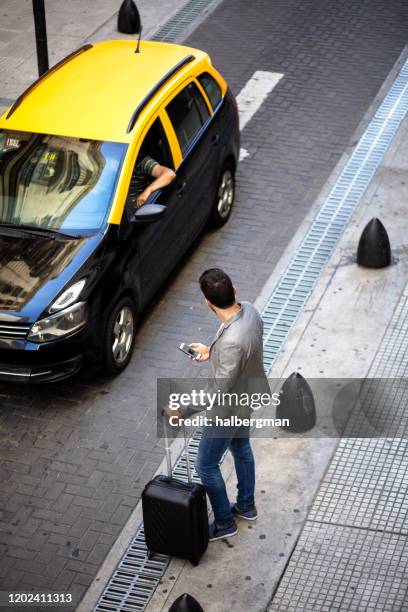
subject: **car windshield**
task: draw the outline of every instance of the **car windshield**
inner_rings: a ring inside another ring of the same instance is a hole
[[[23,132],[15,132],[0,130],[0,225],[30,226],[64,232],[94,232],[100,229],[106,221],[108,215],[121,166],[127,145],[120,143],[71,138]]]

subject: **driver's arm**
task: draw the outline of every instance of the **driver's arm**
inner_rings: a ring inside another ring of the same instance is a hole
[[[175,179],[176,175],[174,171],[167,167],[163,166],[156,162],[151,171],[150,174],[154,179],[152,183],[137,197],[136,204],[137,208],[141,207],[146,201],[153,192],[158,190],[167,186]]]

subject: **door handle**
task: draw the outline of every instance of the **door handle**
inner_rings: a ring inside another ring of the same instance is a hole
[[[219,134],[217,134],[213,136],[211,140],[213,148],[214,147],[216,147],[219,143],[220,138]]]
[[[184,190],[186,186],[186,182],[183,182],[179,184],[176,189],[176,193],[178,197],[182,197]]]

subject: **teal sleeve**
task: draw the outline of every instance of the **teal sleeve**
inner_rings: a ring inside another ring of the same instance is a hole
[[[151,176],[154,169],[157,165],[159,165],[157,161],[150,157],[146,157],[142,160],[141,165],[141,169],[144,175]]]

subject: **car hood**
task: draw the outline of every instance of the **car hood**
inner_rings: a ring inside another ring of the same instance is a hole
[[[30,235],[18,237],[0,234],[0,320],[19,321],[35,321],[66,285],[84,265],[86,269],[91,254],[101,242],[104,235],[100,234],[74,239],[66,239],[57,237],[53,239],[46,236],[38,236]]]

